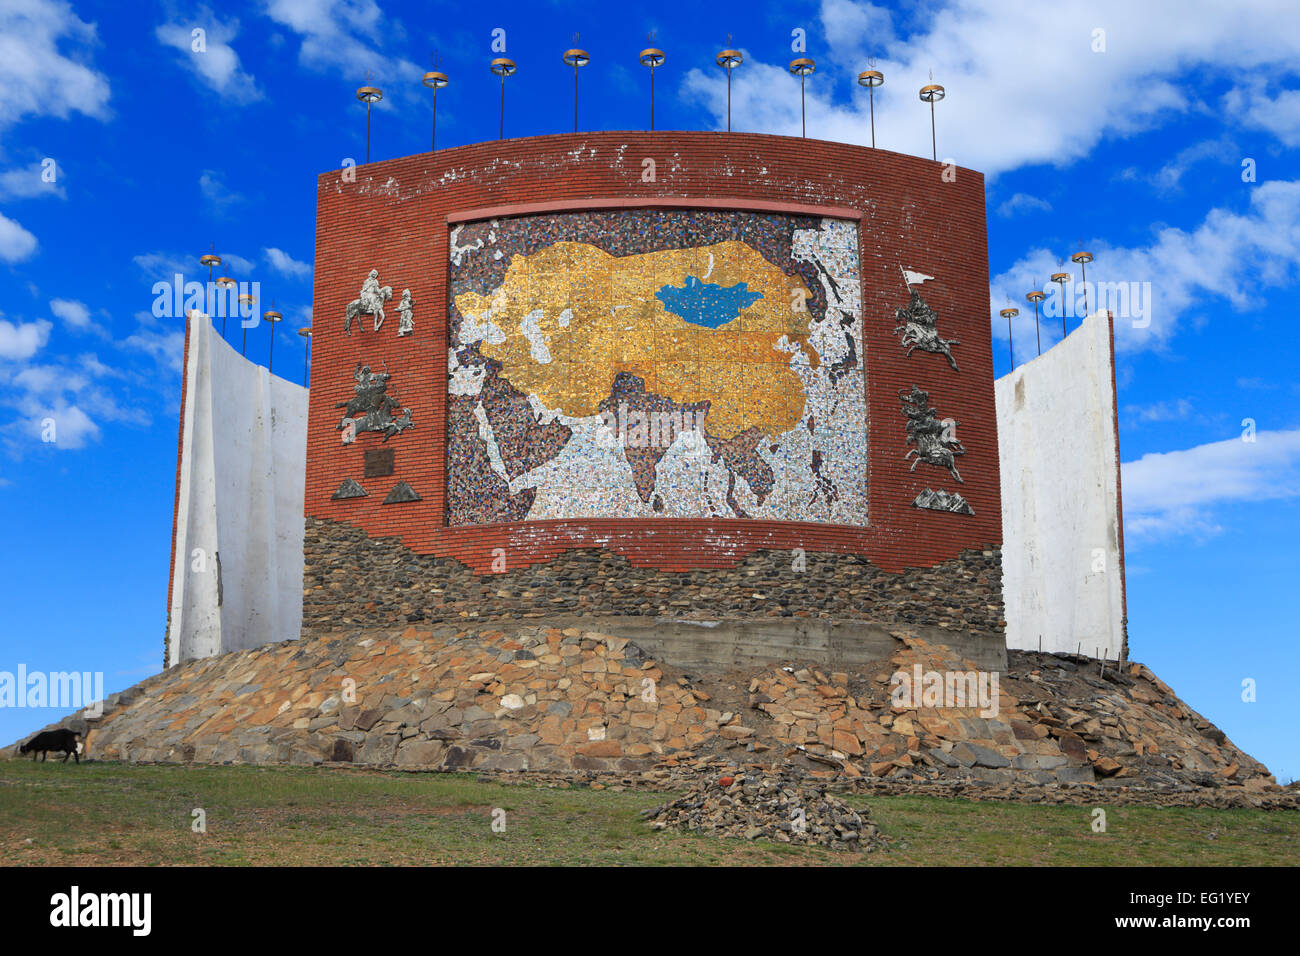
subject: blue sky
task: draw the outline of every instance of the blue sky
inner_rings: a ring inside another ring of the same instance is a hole
[[[507,85],[506,135],[566,132],[572,121],[572,72],[559,61],[576,34],[593,59],[580,75],[580,125],[597,129],[646,128],[648,72],[635,59],[651,31],[668,56],[656,79],[658,128],[715,129],[725,126],[725,79],[712,57],[731,38],[747,59],[733,77],[732,125],[742,131],[799,133],[798,83],[784,70],[798,29],[819,71],[806,82],[809,136],[867,144],[866,93],[853,82],[871,55],[887,79],[875,101],[878,146],[928,156],[930,115],[915,93],[931,74],[949,94],[937,107],[938,155],[987,173],[991,323],[997,374],[1008,369],[1006,324],[996,315],[1009,296],[1022,311],[1014,332],[1018,362],[1034,351],[1033,313],[1022,297],[1082,244],[1097,255],[1088,278],[1150,289],[1144,315],[1116,320],[1131,651],[1282,779],[1300,777],[1300,668],[1293,603],[1300,529],[1300,378],[1295,371],[1300,258],[1300,7],[1293,2],[1022,4],[990,0],[894,7],[836,0],[809,4],[399,3],[392,0],[292,0],[204,5],[6,0],[0,18],[0,378],[0,503],[10,540],[0,560],[8,600],[0,624],[0,670],[103,670],[109,692],[157,671],[162,656],[183,326],[151,315],[153,284],[178,269],[202,279],[194,260],[214,243],[235,279],[255,281],[285,316],[275,348],[277,372],[299,381],[304,353],[296,329],[310,322],[316,174],[364,155],[365,111],[352,95],[369,73],[386,94],[373,115],[373,159],[427,149],[430,99],[418,82],[436,48],[452,84],[439,96],[440,147],[494,138],[500,88],[487,69],[496,28],[520,69]],[[0,710],[0,739],[8,741],[58,716],[50,711]],[[250,329],[248,354],[265,363],[269,332]],[[1043,322],[1044,346],[1059,338],[1059,320]],[[45,418],[57,422],[57,441],[40,440]],[[1244,679],[1256,681],[1256,701],[1241,701]],[[193,52],[193,29],[204,30],[205,51]]]

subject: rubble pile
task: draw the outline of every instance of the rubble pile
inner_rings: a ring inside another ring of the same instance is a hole
[[[877,826],[868,820],[868,812],[857,810],[827,791],[826,783],[805,779],[796,771],[736,774],[699,780],[684,796],[641,813],[655,830],[671,829],[746,840],[764,839],[781,843],[824,846],[832,849],[869,852],[885,844]]]

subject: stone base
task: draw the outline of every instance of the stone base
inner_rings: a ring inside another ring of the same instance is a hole
[[[1115,666],[1025,652],[1009,652],[1006,668],[990,672],[951,650],[905,630],[892,632],[893,653],[873,662],[826,670],[799,660],[699,670],[660,663],[629,638],[565,627],[506,625],[346,634],[282,643],[183,664],[108,699],[101,720],[64,723],[87,734],[86,758],[139,762],[349,765],[381,768],[651,775],[680,782],[681,774],[716,772],[719,762],[765,763],[842,780],[876,779],[900,783],[951,782],[998,787],[1090,785],[1179,794],[1224,790],[1248,799],[1281,792],[1264,767],[1242,752],[1141,664]],[[895,675],[920,673],[987,679],[985,699],[898,699]]]
[[[307,517],[304,539],[303,636],[313,636],[353,628],[389,628],[410,623],[422,627],[492,621],[548,622],[581,618],[589,630],[593,619],[702,620],[861,622],[876,629],[898,626],[945,629],[1004,638],[1000,549],[967,550],[940,565],[887,573],[861,555],[806,552],[797,565],[790,551],[761,551],[747,556],[733,567],[668,571],[633,566],[626,558],[609,550],[576,548],[543,563],[513,567],[505,554],[506,569],[496,574],[479,574],[456,560],[411,552],[396,538],[375,538],[346,523]],[[831,641],[809,636],[810,646]],[[802,645],[792,637],[792,651]]]
[[[654,658],[676,667],[699,670],[717,670],[766,665],[794,660],[835,670],[845,670],[890,659],[898,650],[899,642],[892,632],[898,628],[869,621],[795,618],[761,619],[703,619],[601,616],[548,618],[548,626],[560,628],[574,627],[626,637]],[[967,660],[986,670],[1005,670],[1008,655],[1000,632],[984,633],[912,625],[907,633],[951,650],[957,657]]]

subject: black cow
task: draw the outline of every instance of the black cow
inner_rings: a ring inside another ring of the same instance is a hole
[[[49,751],[65,752],[64,763],[70,755],[74,757],[79,765],[79,745],[76,732],[64,729],[41,732],[30,741],[20,746],[20,754],[31,752],[34,762],[39,751],[43,762],[46,758]]]

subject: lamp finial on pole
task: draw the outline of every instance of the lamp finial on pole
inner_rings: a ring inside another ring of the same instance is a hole
[[[574,134],[578,131],[578,69],[585,66],[591,61],[588,52],[575,46],[580,35],[576,32],[572,35],[575,47],[565,51],[563,55],[563,62],[573,68],[574,86],[573,114]]]
[[[930,74],[931,83],[922,87],[918,94],[922,102],[929,103],[932,122],[932,158],[937,162],[937,141],[935,129],[934,103],[945,98],[946,92],[943,86],[933,83],[933,73],[931,69]]]
[[[639,62],[650,69],[650,130],[655,131],[655,111],[654,82],[655,70],[664,64],[666,56],[662,50],[651,45],[639,53]],[[653,44],[656,38],[656,33],[652,31],[646,35],[648,41]]]
[[[869,89],[871,134],[872,149],[876,147],[874,127],[874,89],[884,83],[883,73],[875,69],[875,57],[868,57],[868,63],[869,69],[858,74],[858,84]]]
[[[422,85],[433,90],[432,124],[431,143],[431,151],[436,151],[436,134],[437,96],[438,90],[446,87],[449,82],[449,77],[438,69],[440,56],[436,49],[430,57],[433,69],[425,73],[422,78]]]
[[[369,164],[370,146],[370,132],[371,126],[370,117],[372,104],[380,101],[383,97],[382,91],[373,85],[373,73],[368,70],[364,73],[365,83],[358,88],[355,95],[358,100],[365,103],[367,112],[366,139],[366,163]]]
[[[800,77],[801,99],[801,135],[806,138],[805,82],[806,76],[811,75],[815,72],[815,63],[812,58],[800,57],[791,61],[788,67],[789,72]]]
[[[727,71],[727,131],[731,132],[731,75],[733,70],[743,63],[743,54],[738,50],[731,48],[732,36],[728,34],[728,46],[717,54],[714,61]]]

